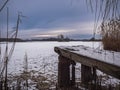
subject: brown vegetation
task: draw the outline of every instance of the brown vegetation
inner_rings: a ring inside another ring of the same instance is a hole
[[[86,1],[90,6],[92,11],[95,11],[95,21],[94,30],[94,34],[93,34],[95,38],[96,31],[98,28],[97,23],[98,25],[99,20],[102,20],[101,23],[102,21],[101,26],[101,32],[103,45],[104,49],[108,50],[119,51],[120,51],[120,29],[119,31],[120,27],[120,12],[119,14],[120,10],[119,8],[120,2],[120,0],[86,0]]]
[[[103,45],[104,49],[108,50],[119,51],[120,51],[120,19],[111,19],[113,20],[109,20],[107,21],[102,23],[101,28],[101,32]]]

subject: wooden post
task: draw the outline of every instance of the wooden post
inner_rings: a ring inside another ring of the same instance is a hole
[[[75,68],[76,62],[72,60],[70,60],[70,64],[72,65],[71,72],[70,74],[72,75],[71,79],[71,83],[70,81],[71,85],[71,86],[75,86]]]
[[[93,66],[93,76],[92,74],[95,85],[96,83],[97,75],[96,70],[95,66],[94,68]]]
[[[0,81],[0,90],[3,90],[3,83],[4,82]]]
[[[92,71],[91,73],[92,70],[90,69],[92,68],[85,65],[81,64],[81,80],[84,85],[88,85],[88,82],[92,81]]]
[[[69,69],[70,64],[69,60],[66,58],[62,56],[59,56],[59,60],[58,69],[58,87],[61,87],[59,88],[64,87],[70,87],[70,67]]]
[[[72,75],[71,86],[75,86],[75,66],[76,65],[72,64]]]

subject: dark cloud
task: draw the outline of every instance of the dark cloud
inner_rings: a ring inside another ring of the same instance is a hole
[[[27,30],[29,30],[29,36],[32,35],[31,30],[37,33],[42,33],[44,30],[46,33],[54,30],[70,30],[74,29],[76,31],[73,33],[80,33],[80,31],[86,33],[86,29],[85,30],[83,29],[87,27],[84,25],[84,27],[80,26],[82,25],[82,23],[87,25],[89,29],[89,26],[90,28],[89,34],[90,32],[92,33],[91,27],[88,25],[89,21],[91,23],[93,23],[94,14],[91,13],[87,8],[86,4],[86,0],[10,0],[7,6],[9,7],[10,15],[10,22],[13,28],[13,25],[15,25],[17,17],[17,13],[20,12],[22,12],[23,15],[27,17],[26,18],[22,18],[22,24],[20,24],[20,28],[21,32]],[[79,25],[80,23],[81,25]],[[37,32],[36,30],[37,28]],[[24,34],[23,32],[22,34]],[[72,34],[71,32],[70,34]]]

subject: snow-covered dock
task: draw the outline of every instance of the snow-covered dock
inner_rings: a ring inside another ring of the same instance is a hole
[[[81,65],[81,71],[83,70],[82,75],[81,73],[81,77],[83,76],[85,80],[85,74],[89,74],[91,73],[91,68],[93,68],[97,69],[101,71],[118,79],[120,79],[120,52],[109,51],[105,50],[101,50],[88,47],[81,45],[78,46],[71,46],[65,47],[67,46],[56,47],[54,48],[57,53],[59,54],[59,62],[61,62],[66,59],[65,58],[75,62],[81,63],[82,67]],[[60,70],[62,69],[59,69],[60,67],[59,65],[58,68],[58,73],[59,74],[59,72],[62,73],[64,72],[62,71],[59,71]],[[96,75],[96,70],[92,69],[94,73],[92,74]],[[58,80],[62,78],[59,78],[59,76],[62,77],[62,76],[63,75],[58,75],[58,78]],[[61,59],[60,57],[64,58],[65,59]],[[60,64],[58,64],[62,66],[65,66]],[[83,72],[86,70],[88,72]],[[89,71],[90,73],[88,73]],[[83,66],[83,69],[82,68]],[[68,75],[69,77],[69,74]]]

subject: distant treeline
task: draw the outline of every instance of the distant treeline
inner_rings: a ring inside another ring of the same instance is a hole
[[[61,40],[62,39],[57,38],[53,38],[41,39],[25,39],[25,40],[18,38],[15,39],[17,40],[9,38],[8,39],[6,38],[0,38],[0,42],[6,42],[6,41],[10,42],[14,42],[14,41],[18,42],[22,42],[35,41],[60,41],[58,42],[67,41],[65,42],[72,41],[101,41],[101,39],[92,39],[94,38],[88,39],[70,39],[66,38]]]
[[[10,38],[6,39],[8,38],[0,38],[0,42],[6,42],[4,41],[12,42],[16,41],[17,42],[23,42],[24,40],[17,38],[16,39]]]

